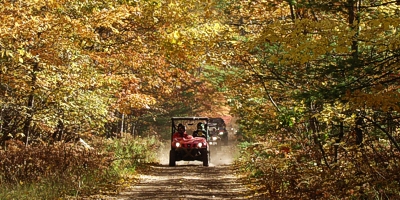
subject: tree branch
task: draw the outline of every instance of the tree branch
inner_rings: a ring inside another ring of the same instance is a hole
[[[400,151],[400,147],[398,143],[396,141],[394,137],[387,131],[374,121],[365,116],[363,116],[363,118],[370,122],[376,127],[386,134],[389,139],[395,146],[398,151]]]

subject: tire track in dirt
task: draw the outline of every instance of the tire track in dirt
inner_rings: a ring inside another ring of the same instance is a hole
[[[181,162],[177,162],[177,166],[173,167],[170,167],[166,165],[158,165],[150,166],[151,169],[145,174],[141,174],[139,178],[139,184],[132,186],[119,194],[117,199],[249,199],[249,193],[246,187],[241,182],[235,171],[231,165],[223,165],[203,167],[201,162],[193,161],[189,162],[183,161]]]
[[[211,149],[211,159],[210,164],[207,168],[199,161],[180,161],[176,162],[176,166],[172,167],[168,166],[169,160],[169,148],[168,143],[159,151],[159,164],[147,165],[144,169],[140,169],[139,174],[134,184],[126,186],[115,195],[96,195],[86,198],[82,198],[81,200],[138,200],[192,200],[205,199],[209,200],[220,199],[234,199],[238,200],[245,199],[263,199],[265,198],[255,197],[253,192],[245,185],[243,179],[236,173],[237,171],[232,163],[237,153],[236,144],[233,143],[229,146],[222,147],[222,149]]]
[[[173,200],[194,199],[256,199],[251,194],[250,190],[243,184],[240,177],[236,174],[236,170],[232,164],[237,152],[236,145],[231,143],[231,146],[222,147],[219,151],[211,151],[211,160],[209,168],[202,166],[202,162],[196,161],[178,161],[175,167],[168,167],[169,149],[162,150],[159,155],[160,165],[152,165],[146,170],[141,172],[139,179],[139,183],[128,188],[120,192],[117,198],[122,200],[151,199]]]

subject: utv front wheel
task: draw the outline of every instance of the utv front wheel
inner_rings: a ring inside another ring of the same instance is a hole
[[[176,154],[174,150],[170,150],[169,161],[169,166],[176,166]]]
[[[209,166],[209,156],[207,150],[205,150],[202,152],[203,166]]]

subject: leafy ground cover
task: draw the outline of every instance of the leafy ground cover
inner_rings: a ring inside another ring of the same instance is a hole
[[[399,153],[392,149],[388,143],[371,143],[362,147],[342,144],[340,158],[337,162],[331,162],[334,158],[327,155],[326,160],[321,159],[320,151],[304,142],[298,141],[294,143],[287,142],[285,145],[275,140],[261,140],[257,143],[241,142],[240,158],[236,160],[235,165],[239,167],[244,175],[247,177],[247,182],[251,187],[254,192],[272,199],[400,199],[399,180]]]
[[[158,140],[153,137],[147,138],[139,138],[126,137],[128,138],[115,139],[111,140],[105,139],[95,139],[92,143],[91,149],[86,148],[76,143],[57,143],[50,145],[38,145],[24,146],[22,142],[8,140],[6,147],[0,150],[1,167],[0,176],[0,199],[54,199],[83,196],[92,194],[115,193],[122,187],[135,181],[134,175],[136,171],[142,164],[154,162],[156,157],[154,150],[161,146]]]

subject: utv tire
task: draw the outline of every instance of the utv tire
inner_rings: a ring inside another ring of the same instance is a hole
[[[169,166],[176,166],[176,154],[174,150],[170,150],[169,161]]]
[[[202,152],[203,166],[209,166],[209,155],[207,151],[208,150],[203,150]]]

